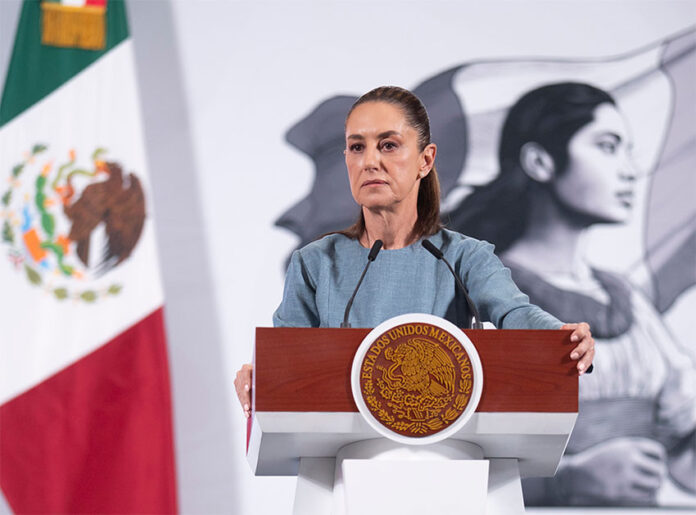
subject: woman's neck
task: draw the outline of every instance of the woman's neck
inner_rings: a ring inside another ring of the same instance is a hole
[[[359,241],[365,247],[370,248],[376,240],[382,240],[384,249],[398,249],[403,248],[413,243],[413,229],[418,218],[417,210],[412,210],[412,212],[400,213],[395,211],[379,210],[371,210],[363,207],[363,214],[365,222],[365,231],[361,236]]]
[[[591,279],[592,275],[590,267],[582,258],[582,241],[587,227],[587,223],[567,212],[553,199],[547,193],[536,199],[532,206],[529,222],[523,235],[502,254],[503,259],[527,268],[553,274],[572,276],[579,280]]]

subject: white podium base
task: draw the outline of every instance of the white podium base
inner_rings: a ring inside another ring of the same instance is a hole
[[[451,440],[428,446],[403,446],[385,439],[376,439],[353,443],[341,449],[336,458],[301,458],[293,514],[298,515],[366,515],[390,513],[411,514],[435,513],[444,514],[516,515],[524,513],[521,485],[517,459],[482,459],[482,449],[473,443]]]

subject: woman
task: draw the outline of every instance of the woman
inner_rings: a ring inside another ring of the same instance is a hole
[[[355,217],[352,208],[354,202],[344,181],[345,173],[345,163],[340,151],[345,148],[344,125],[346,114],[357,100],[357,96],[335,95],[321,102],[306,116],[293,125],[285,135],[287,142],[304,153],[315,165],[314,181],[308,195],[285,211],[274,224],[294,232],[299,238],[298,249],[325,234],[335,232],[351,223]],[[430,127],[432,136],[438,143],[438,168],[453,171],[444,178],[441,172],[438,177],[443,194],[453,187],[466,159],[468,134],[466,118],[458,97],[452,89],[452,82],[460,68],[454,68],[431,77],[416,87],[414,92],[427,108],[434,122]]]
[[[687,353],[676,345],[648,300],[619,275],[591,268],[582,255],[582,235],[593,224],[625,222],[631,213],[635,172],[630,156],[630,135],[611,95],[587,84],[563,83],[541,87],[524,95],[510,110],[503,128],[499,152],[500,174],[490,184],[476,189],[452,215],[452,225],[465,233],[494,242],[503,261],[512,271],[512,277],[533,302],[558,317],[577,316],[589,321],[597,341],[596,372],[580,381],[580,415],[555,479],[526,481],[525,488],[526,501],[536,504],[655,504],[658,490],[667,472],[684,490],[696,490],[694,451],[696,419],[696,366]]]
[[[383,241],[384,249],[378,256],[355,299],[350,321],[354,327],[373,327],[393,316],[411,312],[427,312],[446,318],[461,326],[466,324],[469,316],[449,271],[420,245],[420,239],[429,238],[455,266],[483,318],[502,328],[572,328],[571,340],[577,343],[570,355],[577,363],[578,372],[583,375],[593,360],[593,342],[588,324],[563,324],[529,302],[510,280],[509,272],[493,254],[491,245],[441,228],[439,210],[439,184],[434,164],[437,148],[430,140],[430,127],[426,111],[419,99],[407,90],[395,87],[381,87],[367,93],[358,99],[349,111],[345,125],[345,159],[352,196],[361,208],[360,217],[354,225],[344,231],[326,236],[293,253],[288,270],[283,299],[273,318],[275,326],[339,327],[348,300],[357,282],[371,246],[378,239]],[[235,386],[246,416],[250,415],[251,365],[245,365],[237,374]]]

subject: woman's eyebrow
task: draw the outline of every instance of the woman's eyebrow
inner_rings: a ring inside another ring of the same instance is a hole
[[[401,135],[398,131],[394,130],[390,130],[381,133],[377,135],[377,138],[380,139],[386,138],[392,136],[399,136]],[[352,139],[363,140],[366,138],[365,137],[359,134],[358,134],[347,135],[347,139]]]
[[[607,132],[603,132],[599,133],[597,137],[599,138],[608,136],[614,139],[618,142],[620,142],[624,139],[619,134],[609,131],[605,131]]]

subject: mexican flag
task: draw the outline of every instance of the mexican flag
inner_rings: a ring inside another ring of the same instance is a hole
[[[169,372],[163,318],[163,294],[159,275],[151,191],[144,148],[133,53],[123,0],[24,1],[0,106],[0,488],[11,509],[19,513],[171,513],[177,511]]]

